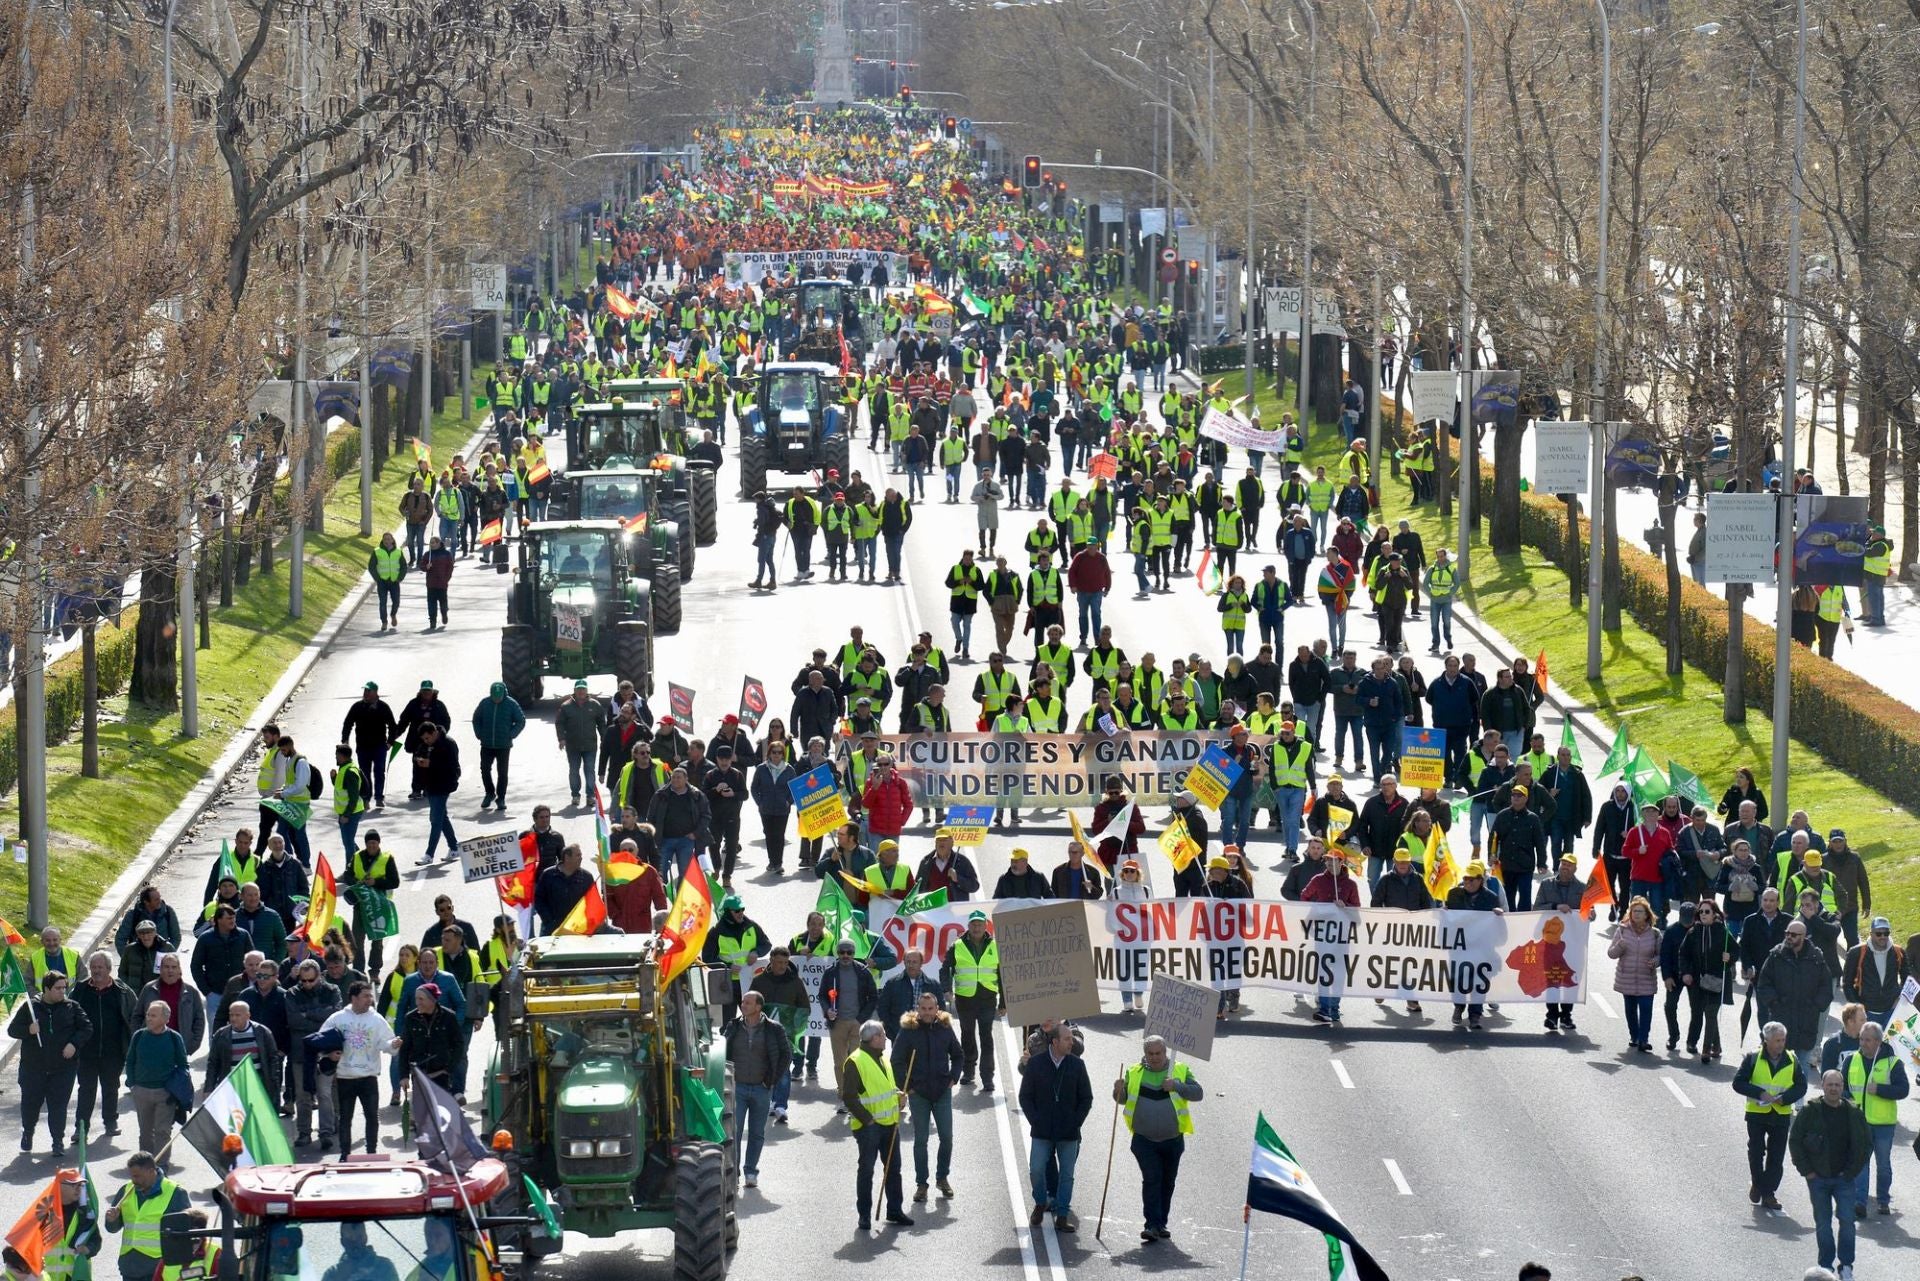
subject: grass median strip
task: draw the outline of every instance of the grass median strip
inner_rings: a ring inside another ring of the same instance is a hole
[[[212,648],[198,652],[200,737],[181,739],[179,712],[162,715],[131,707],[125,694],[101,701],[98,780],[80,775],[80,733],[48,753],[51,920],[62,927],[84,918],[149,837],[204,775],[259,702],[314,636],[364,572],[370,543],[358,533],[360,491],[357,469],[336,483],[326,503],[326,533],[307,536],[303,618],[288,619],[285,542],[269,575],[256,572],[229,607],[211,613]],[[398,502],[413,461],[402,430],[401,447],[375,476],[373,511],[377,532],[398,522]],[[432,443],[438,459],[449,459],[464,446],[478,422],[462,423],[456,396],[434,420]],[[0,902],[9,905],[3,914],[24,924],[26,866],[9,860],[0,866]],[[0,822],[8,833],[20,832],[18,790],[0,806]],[[56,666],[79,668],[77,652]]]

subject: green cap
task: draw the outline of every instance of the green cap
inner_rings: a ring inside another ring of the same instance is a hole
[[[722,902],[722,911],[729,911],[742,910],[744,905],[739,895],[735,894],[728,894]]]
[[[985,923],[990,919],[985,911],[976,909],[968,915],[968,923],[971,924],[976,922]]]
[[[368,691],[373,691],[377,692],[379,688],[377,682],[369,681],[363,685],[363,690]]]
[[[423,691],[434,690],[435,688],[434,683],[430,680],[423,680],[418,688]]]

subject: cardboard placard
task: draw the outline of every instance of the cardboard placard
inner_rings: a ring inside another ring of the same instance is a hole
[[[520,872],[525,862],[517,831],[508,830],[477,836],[469,836],[462,840],[459,852],[464,881],[470,884]]]
[[[997,913],[993,924],[1000,958],[1002,993],[1009,1023],[1016,1026],[1036,1024],[1047,1018],[1068,1019],[1099,1014],[1100,1005],[1085,906],[1076,899]]]
[[[1162,1036],[1174,1051],[1192,1058],[1210,1060],[1220,996],[1208,984],[1190,981],[1157,972],[1152,976],[1147,1015],[1146,1034]]]

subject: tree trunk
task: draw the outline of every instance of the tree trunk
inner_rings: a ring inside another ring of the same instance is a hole
[[[1897,405],[1894,416],[1899,428],[1904,459],[1902,469],[1902,496],[1903,508],[1898,577],[1905,579],[1916,562],[1915,548],[1920,542],[1920,466],[1914,465],[1920,457],[1920,422],[1916,417],[1911,399]]]
[[[1604,483],[1603,504],[1603,571],[1602,626],[1604,631],[1619,632],[1622,626],[1621,596],[1622,574],[1619,556],[1619,541],[1617,491],[1613,479],[1609,475]]]
[[[1660,493],[1659,514],[1665,533],[1664,548],[1667,594],[1665,606],[1664,644],[1666,653],[1666,671],[1669,676],[1680,675],[1683,669],[1681,613],[1680,609],[1681,575],[1677,545],[1678,533],[1675,485],[1666,477],[1662,477]]]
[[[140,707],[159,712],[171,712],[178,708],[177,669],[177,601],[175,561],[169,556],[150,556],[141,569],[140,611],[136,627],[135,648],[130,687],[130,700]]]
[[[1315,335],[1313,339],[1310,398],[1309,403],[1313,421],[1317,423],[1337,422],[1344,381],[1341,338],[1329,335]]]
[[[99,700],[97,650],[96,644],[97,618],[89,618],[82,626],[83,698],[81,773],[83,777],[96,779],[101,778],[98,749],[98,704]]]
[[[1723,722],[1729,725],[1743,725],[1747,718],[1744,689],[1744,603],[1751,590],[1747,584],[1729,583],[1726,587],[1728,610],[1728,630],[1725,669],[1723,675]]]
[[[1515,553],[1521,551],[1521,456],[1526,427],[1517,422],[1512,425],[1498,424],[1493,427],[1495,449],[1493,505],[1489,522],[1489,546],[1496,554]]]
[[[1562,562],[1569,584],[1570,609],[1577,611],[1581,605],[1584,584],[1583,563],[1578,525],[1580,505],[1577,496],[1570,494],[1566,496],[1567,527],[1566,540]]]

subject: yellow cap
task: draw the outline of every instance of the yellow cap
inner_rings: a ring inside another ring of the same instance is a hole
[[[879,852],[885,852],[891,850],[897,851],[899,847],[897,841],[890,839],[886,839],[881,841],[877,848]]]
[[[1485,877],[1487,873],[1486,865],[1479,861],[1474,861],[1467,864],[1463,874],[1464,877]]]
[[[1214,856],[1209,861],[1207,865],[1209,870],[1231,870],[1231,863],[1223,856]]]

